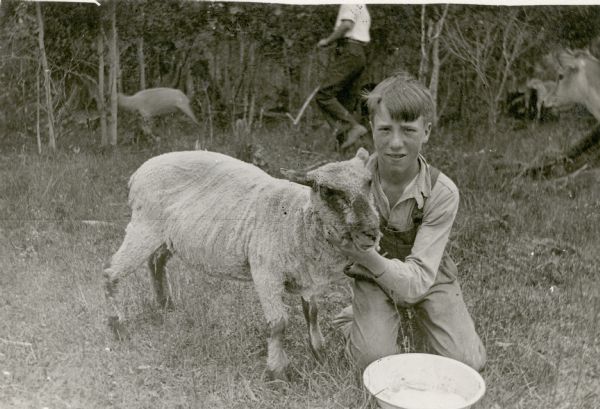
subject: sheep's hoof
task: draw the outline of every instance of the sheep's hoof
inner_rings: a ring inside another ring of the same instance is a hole
[[[108,324],[116,340],[121,341],[125,341],[123,340],[129,339],[130,335],[122,321],[120,321],[118,316],[109,316],[108,319]]]
[[[113,280],[112,275],[109,271],[105,271],[103,274],[104,280],[104,286],[105,294],[107,298],[113,298],[115,295],[117,291],[118,279],[114,279]]]
[[[171,298],[172,297],[166,297],[158,302],[161,308],[166,311],[172,311],[175,309],[174,304]]]
[[[321,344],[321,346],[316,346],[316,347],[311,343],[309,338],[309,342],[310,350],[312,354],[318,363],[322,365],[325,363],[325,359],[324,348]]]
[[[266,373],[267,377],[268,380],[273,381],[278,381],[289,382],[289,377],[287,374],[285,369],[281,369],[277,370],[267,369]]]

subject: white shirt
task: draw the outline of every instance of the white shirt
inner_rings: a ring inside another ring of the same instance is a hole
[[[344,37],[367,43],[370,41],[370,37],[369,32],[371,21],[370,15],[365,4],[341,4],[339,10],[334,29],[337,29],[343,20],[349,20],[354,22],[354,27],[345,33]]]

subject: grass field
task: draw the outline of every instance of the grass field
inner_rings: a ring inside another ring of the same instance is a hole
[[[128,176],[146,159],[161,152],[192,148],[195,136],[164,137],[159,147],[120,147],[115,152],[99,153],[89,148],[91,141],[58,141],[64,148],[53,156],[37,156],[33,140],[5,150],[0,159],[0,409],[19,408],[376,408],[360,383],[360,376],[344,358],[341,336],[329,324],[334,314],[351,300],[347,283],[333,286],[321,303],[321,319],[327,342],[328,361],[320,367],[309,353],[299,299],[290,296],[291,323],[286,338],[293,378],[289,384],[270,382],[265,379],[266,327],[252,285],[206,277],[177,260],[169,264],[177,310],[165,314],[155,306],[147,272],[143,267],[123,281],[132,338],[120,343],[113,340],[103,318],[102,265],[120,245],[129,216],[126,198]],[[511,129],[513,124],[504,122],[494,134],[478,133],[473,125],[450,127],[434,132],[425,153],[427,158],[451,177],[461,190],[461,205],[449,248],[459,267],[465,298],[488,351],[488,364],[482,374],[487,384],[487,394],[474,408],[593,409],[600,408],[600,254],[600,177],[596,167],[564,182],[511,177],[493,164],[530,163],[544,152],[558,151],[592,126],[588,121],[572,121]],[[325,159],[337,159],[331,137],[281,128],[255,131],[253,139],[265,149],[269,170],[276,174],[279,167],[301,167]],[[239,153],[240,139],[218,133],[208,148],[231,154]]]

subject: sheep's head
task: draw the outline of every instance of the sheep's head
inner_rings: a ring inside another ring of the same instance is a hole
[[[366,166],[369,156],[368,152],[361,147],[352,159],[344,161],[329,163],[310,171],[298,171],[282,170],[283,174],[291,181],[312,187],[311,200],[314,207],[323,221],[325,234],[334,240],[351,239],[357,247],[365,250],[377,246],[381,235],[379,229],[380,223],[378,214],[374,204],[370,189],[371,173]]]

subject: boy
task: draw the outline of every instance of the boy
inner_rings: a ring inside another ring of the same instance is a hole
[[[460,287],[456,278],[456,266],[445,251],[449,235],[459,204],[459,193],[454,183],[445,175],[428,164],[419,152],[430,136],[435,105],[427,88],[406,73],[399,73],[381,82],[367,97],[375,150],[368,164],[373,174],[372,187],[376,205],[382,217],[382,234],[380,254],[376,250],[362,251],[346,241],[337,243],[340,250],[355,262],[347,272],[353,278],[353,305],[344,309],[335,319],[335,324],[342,329],[347,340],[346,351],[361,369],[376,359],[399,352],[397,337],[401,318],[396,307],[413,306],[416,313],[416,321],[424,334],[432,352],[458,360],[480,371],[485,364],[486,352],[464,303]]]

